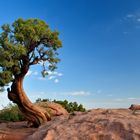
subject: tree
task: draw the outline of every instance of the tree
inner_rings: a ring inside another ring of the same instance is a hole
[[[25,20],[20,18],[16,20],[15,20],[13,24],[12,25],[6,24],[5,23],[2,27],[2,32],[0,35],[0,83],[1,91],[7,84],[11,83],[11,84],[10,88],[7,88],[8,96],[8,98],[12,101],[17,104],[20,110],[24,115],[26,119],[33,123],[34,126],[37,127],[43,123],[48,120],[50,120],[50,117],[48,113],[32,104],[32,103],[28,98],[23,88],[23,81],[25,76],[29,70],[31,66],[41,63],[43,67],[42,72],[42,76],[45,77],[48,73],[48,71],[54,71],[56,68],[56,64],[60,61],[57,57],[58,54],[56,50],[62,46],[61,42],[58,37],[59,33],[56,31],[51,31],[49,27],[44,21],[37,19],[29,19]],[[46,63],[47,61],[48,65],[46,67]]]

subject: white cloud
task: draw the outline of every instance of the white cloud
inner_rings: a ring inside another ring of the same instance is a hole
[[[40,77],[37,79],[45,81],[47,79],[43,77]]]
[[[51,72],[53,71],[47,71],[49,75],[51,75],[62,76],[64,74],[60,73],[56,72],[57,71]],[[47,67],[52,64],[48,63],[48,61],[40,61],[39,64],[42,65],[46,65]]]
[[[48,76],[44,77],[41,76],[36,79],[40,80],[44,80],[42,81],[49,80],[53,80],[54,83],[58,83],[59,81],[60,80],[56,77],[60,77],[64,75],[63,74],[55,71],[54,72],[50,71],[45,71],[48,72]],[[25,75],[28,76],[35,76],[39,75],[38,71],[35,71],[29,70],[27,74]]]
[[[56,79],[55,78],[54,83],[58,83],[59,81],[60,80]]]
[[[27,76],[29,76],[34,75],[34,76],[38,75],[38,72],[36,71],[29,70],[26,75]]]
[[[49,75],[52,75],[53,72],[51,71],[47,71]]]
[[[48,80],[53,80],[55,82],[53,83],[58,83],[59,81],[60,80],[56,77],[59,77],[63,75],[62,73],[59,73],[55,71],[56,72],[48,71],[49,76],[48,74]],[[46,78],[40,77],[37,79],[42,80],[46,80]]]
[[[130,18],[132,18],[136,16],[132,14],[129,14],[125,17]]]
[[[126,15],[121,19],[120,20],[121,25],[122,24],[126,24],[127,26],[127,23],[130,27],[130,24],[132,28],[140,29],[140,13],[136,12],[135,13],[131,13]],[[132,32],[125,31],[121,33],[125,34],[123,35],[126,35]]]
[[[54,79],[54,83],[58,83],[59,81],[60,80],[56,78],[59,77],[63,76],[63,74],[55,71],[54,72],[50,71],[48,71],[49,77],[48,75],[48,80],[50,80]]]
[[[38,75],[38,72],[36,70],[34,73],[33,71],[33,75]]]
[[[129,97],[128,100],[136,100],[138,98],[133,97]]]
[[[62,73],[58,73],[58,76],[63,76],[63,74]]]
[[[68,92],[67,94],[73,96],[89,96],[90,94],[90,92],[82,91],[76,91],[72,92]]]
[[[127,21],[134,23],[135,23],[135,24],[140,22],[140,13],[137,13],[133,14],[129,14],[125,16],[127,17],[124,17],[124,20]]]
[[[130,97],[126,98],[119,98],[115,99],[115,101],[120,102],[126,102],[139,101],[140,99],[138,98],[133,97]]]
[[[57,75],[59,73],[55,71],[51,73],[54,75]]]
[[[57,77],[55,76],[49,76],[48,79],[51,80]]]
[[[63,76],[63,74],[56,71],[52,72],[53,71],[48,71],[49,76],[50,75],[59,76],[59,77]]]

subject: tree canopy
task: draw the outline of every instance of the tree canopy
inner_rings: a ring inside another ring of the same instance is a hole
[[[29,19],[25,20],[21,18],[18,18],[12,25],[6,24],[5,23],[2,27],[2,32],[0,35],[0,86],[3,87],[14,80],[16,76],[21,75],[26,68],[26,72],[28,71],[31,65],[34,65],[39,63],[43,63],[42,75],[44,76],[46,75],[48,70],[52,71],[56,69],[56,65],[59,61],[57,50],[59,48],[63,45],[62,44],[58,37],[60,33],[56,31],[52,31],[49,27],[44,21],[37,19]],[[44,66],[46,61],[50,65],[46,65],[49,67]]]

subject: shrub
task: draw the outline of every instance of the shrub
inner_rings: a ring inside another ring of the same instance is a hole
[[[21,121],[25,120],[25,119],[18,108],[18,106],[14,104],[9,104],[2,110],[0,110],[0,120],[11,121]],[[54,100],[53,102],[57,103],[61,105],[70,113],[70,112],[79,111],[83,112],[86,111],[82,104],[78,105],[78,103],[76,102],[68,102],[67,100],[61,101]],[[35,101],[37,102],[45,102],[50,100],[47,99],[40,99],[40,98]]]
[[[0,120],[13,121],[23,121],[24,119],[23,115],[21,114],[19,110],[17,105],[12,104],[8,104],[6,107],[5,106],[3,110],[0,110]]]
[[[54,100],[52,101],[61,105],[70,113],[71,112],[78,111],[85,112],[86,110],[81,103],[79,106],[77,102],[69,102],[66,100],[62,101]],[[43,99],[39,98],[35,101],[38,102],[42,102],[49,101],[49,99]]]
[[[69,102],[66,100],[62,101],[58,101],[54,100],[53,102],[61,104],[69,113],[71,112],[78,111],[85,112],[86,110],[81,103],[79,106],[77,102]]]

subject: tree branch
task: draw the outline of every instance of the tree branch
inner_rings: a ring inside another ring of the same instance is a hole
[[[34,65],[40,63],[38,62],[42,60],[45,61],[49,60],[49,58],[41,58],[43,57],[38,58],[38,55],[33,61],[28,64],[30,65]]]
[[[42,59],[38,58],[38,57],[39,56],[35,57],[33,61],[29,63],[29,65],[33,65],[38,64],[38,62]]]

